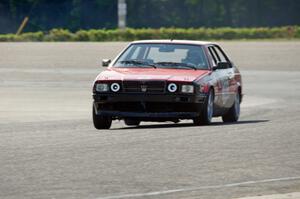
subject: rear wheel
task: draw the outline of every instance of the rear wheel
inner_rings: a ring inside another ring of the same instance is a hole
[[[95,128],[99,130],[102,129],[108,129],[110,128],[112,123],[112,119],[109,117],[100,116],[96,115],[94,106],[93,108],[93,123]]]
[[[196,118],[193,119],[194,124],[197,125],[206,125],[210,124],[213,116],[213,111],[214,97],[214,93],[212,89],[211,89],[205,101],[204,106],[200,113],[200,115]]]
[[[124,119],[125,124],[129,126],[137,126],[141,123],[140,122],[139,120],[129,119]]]
[[[239,118],[240,112],[240,95],[241,94],[237,93],[235,99],[235,101],[233,105],[226,114],[222,116],[222,117],[223,122],[227,122],[225,123],[232,122],[237,122]]]

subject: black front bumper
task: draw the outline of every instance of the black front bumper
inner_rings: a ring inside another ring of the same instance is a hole
[[[178,119],[191,119],[197,117],[199,114],[195,112],[128,112],[114,111],[100,110],[102,111],[98,111],[97,115],[101,116],[105,116],[115,118],[136,118],[140,120],[151,120],[160,119],[171,120],[175,118]]]
[[[204,102],[206,98],[205,94],[192,95],[164,94],[129,94],[119,93],[115,94],[105,93],[98,94],[93,94],[94,102],[94,106],[96,114],[100,116],[106,116],[114,118],[112,119],[133,118],[137,118],[140,120],[167,120],[176,118],[177,119],[191,119],[198,116]]]

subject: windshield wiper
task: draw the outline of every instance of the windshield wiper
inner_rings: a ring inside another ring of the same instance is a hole
[[[190,64],[175,62],[158,62],[154,63],[157,65],[172,66],[178,66],[187,68],[191,68],[195,70],[196,70],[198,69],[194,66]]]
[[[138,60],[123,60],[125,61],[120,61],[120,63],[127,64],[134,64],[141,65],[150,66],[154,68],[157,68],[156,65],[148,63],[149,62],[146,62]]]

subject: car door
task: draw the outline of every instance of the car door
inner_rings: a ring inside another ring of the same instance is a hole
[[[220,115],[223,111],[223,103],[224,99],[223,92],[224,84],[225,86],[226,82],[224,82],[226,77],[224,76],[226,75],[223,69],[214,69],[212,73],[212,78],[214,81],[214,89],[215,94],[214,105],[214,114],[215,116]],[[211,58],[213,68],[216,68],[219,61],[218,57],[215,50],[214,51],[214,46],[208,46],[208,51]]]
[[[228,72],[229,72],[227,68],[222,68],[224,69],[217,69],[214,71],[217,82],[216,84],[215,97],[215,104],[217,109],[216,112],[221,112],[229,106],[230,102],[230,89],[228,76]],[[213,45],[209,47],[209,51],[213,57],[215,68],[219,62],[227,62],[226,58],[224,56],[217,47],[216,45]]]
[[[215,44],[214,48],[216,52],[219,57],[221,62],[224,62],[229,63],[229,67],[226,69],[224,69],[225,80],[224,80],[226,83],[223,91],[224,93],[225,98],[224,105],[226,108],[230,108],[233,104],[235,99],[235,96],[237,92],[237,83],[235,77],[235,71],[231,62],[225,53],[221,48],[220,46],[216,45]]]

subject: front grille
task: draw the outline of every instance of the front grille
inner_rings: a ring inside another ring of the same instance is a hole
[[[165,82],[163,81],[124,81],[123,84],[123,91],[129,93],[161,93],[165,92]]]

